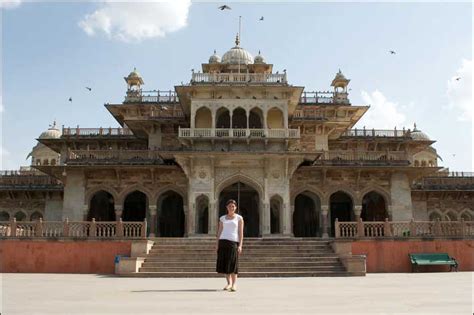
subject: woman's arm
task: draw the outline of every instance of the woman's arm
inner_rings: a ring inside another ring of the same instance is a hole
[[[239,232],[238,230],[239,238],[239,242],[238,253],[240,254],[242,252],[243,238],[244,222],[243,217],[239,222]]]
[[[216,246],[216,250],[217,252],[218,248],[219,239],[223,229],[223,223],[220,221],[219,221],[217,235]]]

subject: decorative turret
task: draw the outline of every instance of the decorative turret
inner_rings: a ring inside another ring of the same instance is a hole
[[[334,88],[334,102],[336,103],[349,104],[347,89],[348,83],[349,85],[350,80],[345,77],[342,73],[340,69],[339,70],[335,77],[332,81],[331,86],[335,87]]]
[[[210,56],[209,60],[209,64],[218,63],[222,62],[221,61],[221,58],[218,54],[217,56],[216,50],[214,50],[214,54]]]
[[[262,56],[260,51],[259,51],[257,56],[254,59],[254,63],[257,64],[264,64],[265,62],[265,60],[263,56]]]
[[[60,158],[60,154],[52,150],[43,144],[38,142],[36,145],[28,155],[27,158],[32,157],[31,165],[55,165],[59,164]],[[61,132],[56,125],[56,121],[54,121],[52,125],[50,125],[48,129],[40,134],[39,139],[57,139],[61,137]]]
[[[136,68],[134,68],[134,69],[128,76],[123,78],[127,84],[127,91],[126,95],[125,102],[137,102],[141,101],[141,94],[142,90],[140,86],[144,84],[144,82],[141,76],[136,70]]]

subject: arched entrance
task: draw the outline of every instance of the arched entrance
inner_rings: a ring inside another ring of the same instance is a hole
[[[123,208],[122,221],[133,221],[135,222],[142,221],[146,218],[147,200],[147,196],[143,192],[139,191],[136,191],[129,193],[125,199]]]
[[[115,221],[116,219],[114,205],[114,199],[112,195],[104,190],[100,190],[94,194],[90,201],[89,205],[89,209],[87,217],[87,220],[90,221],[94,218],[97,221]]]
[[[30,221],[40,221],[38,220],[43,219],[43,215],[40,212],[36,211],[30,216]]]
[[[283,201],[281,197],[279,196],[273,196],[270,200],[270,225],[271,229],[270,230],[271,234],[277,234],[282,233],[282,222],[283,212],[282,214],[283,206]]]
[[[227,187],[220,192],[219,199],[219,217],[226,214],[225,202],[230,199],[235,199],[238,203],[238,212],[243,218],[245,223],[244,228],[244,237],[256,237],[260,236],[260,219],[259,212],[260,200],[258,192],[250,186],[241,182],[237,182]]]
[[[340,221],[354,221],[353,208],[353,204],[352,199],[346,192],[339,191],[332,194],[330,198],[330,208],[331,230],[331,236],[334,236],[334,228],[336,217]]]
[[[4,211],[0,212],[0,221],[8,221],[10,220],[10,216],[8,212]]]
[[[209,211],[209,201],[207,196],[201,195],[196,200],[196,233],[199,234],[206,234],[208,233]]]
[[[386,208],[386,203],[384,197],[380,194],[374,191],[372,191],[364,195],[362,202],[362,206],[361,217],[363,221],[383,221],[388,218],[388,214]]]
[[[183,237],[185,233],[185,219],[184,206],[183,199],[181,195],[174,191],[169,191],[162,194],[158,200],[158,231],[157,235],[161,237]]]
[[[319,218],[321,206],[320,198],[316,195],[310,192],[304,192],[297,195],[295,199],[293,217],[293,232],[295,237],[314,237],[319,236],[320,232],[319,227]]]
[[[245,110],[242,108],[238,108],[233,111],[232,120],[232,128],[235,129],[246,129],[247,127],[247,116]]]

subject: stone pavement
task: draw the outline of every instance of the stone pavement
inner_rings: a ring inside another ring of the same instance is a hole
[[[225,283],[224,279],[121,278],[112,276],[65,274],[1,274],[1,315],[20,314],[241,314],[440,314],[473,314],[473,272],[446,273],[392,274],[369,274],[365,277],[289,278],[249,278],[239,279],[238,292],[225,292],[221,290]]]

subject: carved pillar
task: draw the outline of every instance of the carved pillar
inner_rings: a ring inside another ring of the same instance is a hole
[[[356,223],[358,220],[359,222],[360,215],[361,217],[362,205],[354,205],[354,215]]]
[[[186,204],[185,206],[184,204],[183,209],[185,215],[185,219],[184,226],[185,226],[184,237],[190,236],[189,235],[189,225],[190,221],[189,214],[189,208]]]
[[[271,227],[270,229],[271,223],[270,209],[270,205],[271,204],[263,202],[262,205],[263,206],[262,211],[262,236],[268,235],[271,234]]]
[[[157,228],[157,206],[155,205],[149,205],[150,221],[150,232],[149,236],[151,237],[155,237],[156,236]]]
[[[194,129],[195,127],[195,119],[196,111],[193,105],[191,109],[190,125],[191,129]]]
[[[114,207],[116,218],[117,221],[122,218],[123,208],[123,207],[124,206],[120,205],[115,204]]]
[[[323,225],[323,229],[322,238],[328,238],[329,236],[329,217],[328,219],[329,211],[329,205],[321,205],[321,210]]]
[[[229,128],[232,129],[233,127],[232,128],[233,124],[232,123],[233,111],[231,111],[229,110],[230,123]]]
[[[190,236],[194,235],[196,232],[195,226],[196,210],[196,205],[193,201],[190,205],[187,217],[187,235]]]
[[[86,204],[84,204],[83,207],[83,215],[84,221],[87,221],[88,216],[89,206]]]
[[[215,129],[216,127],[216,111],[213,109],[211,113],[212,117],[212,129]]]
[[[217,202],[211,202],[209,203],[208,230],[208,234],[212,236],[215,236],[217,232],[217,226],[218,222],[217,217]]]
[[[288,111],[289,110],[285,109],[284,114],[284,128],[287,129],[288,129]]]
[[[389,221],[392,221],[392,210],[393,212],[392,207],[391,205],[388,205],[387,208],[388,217]]]

